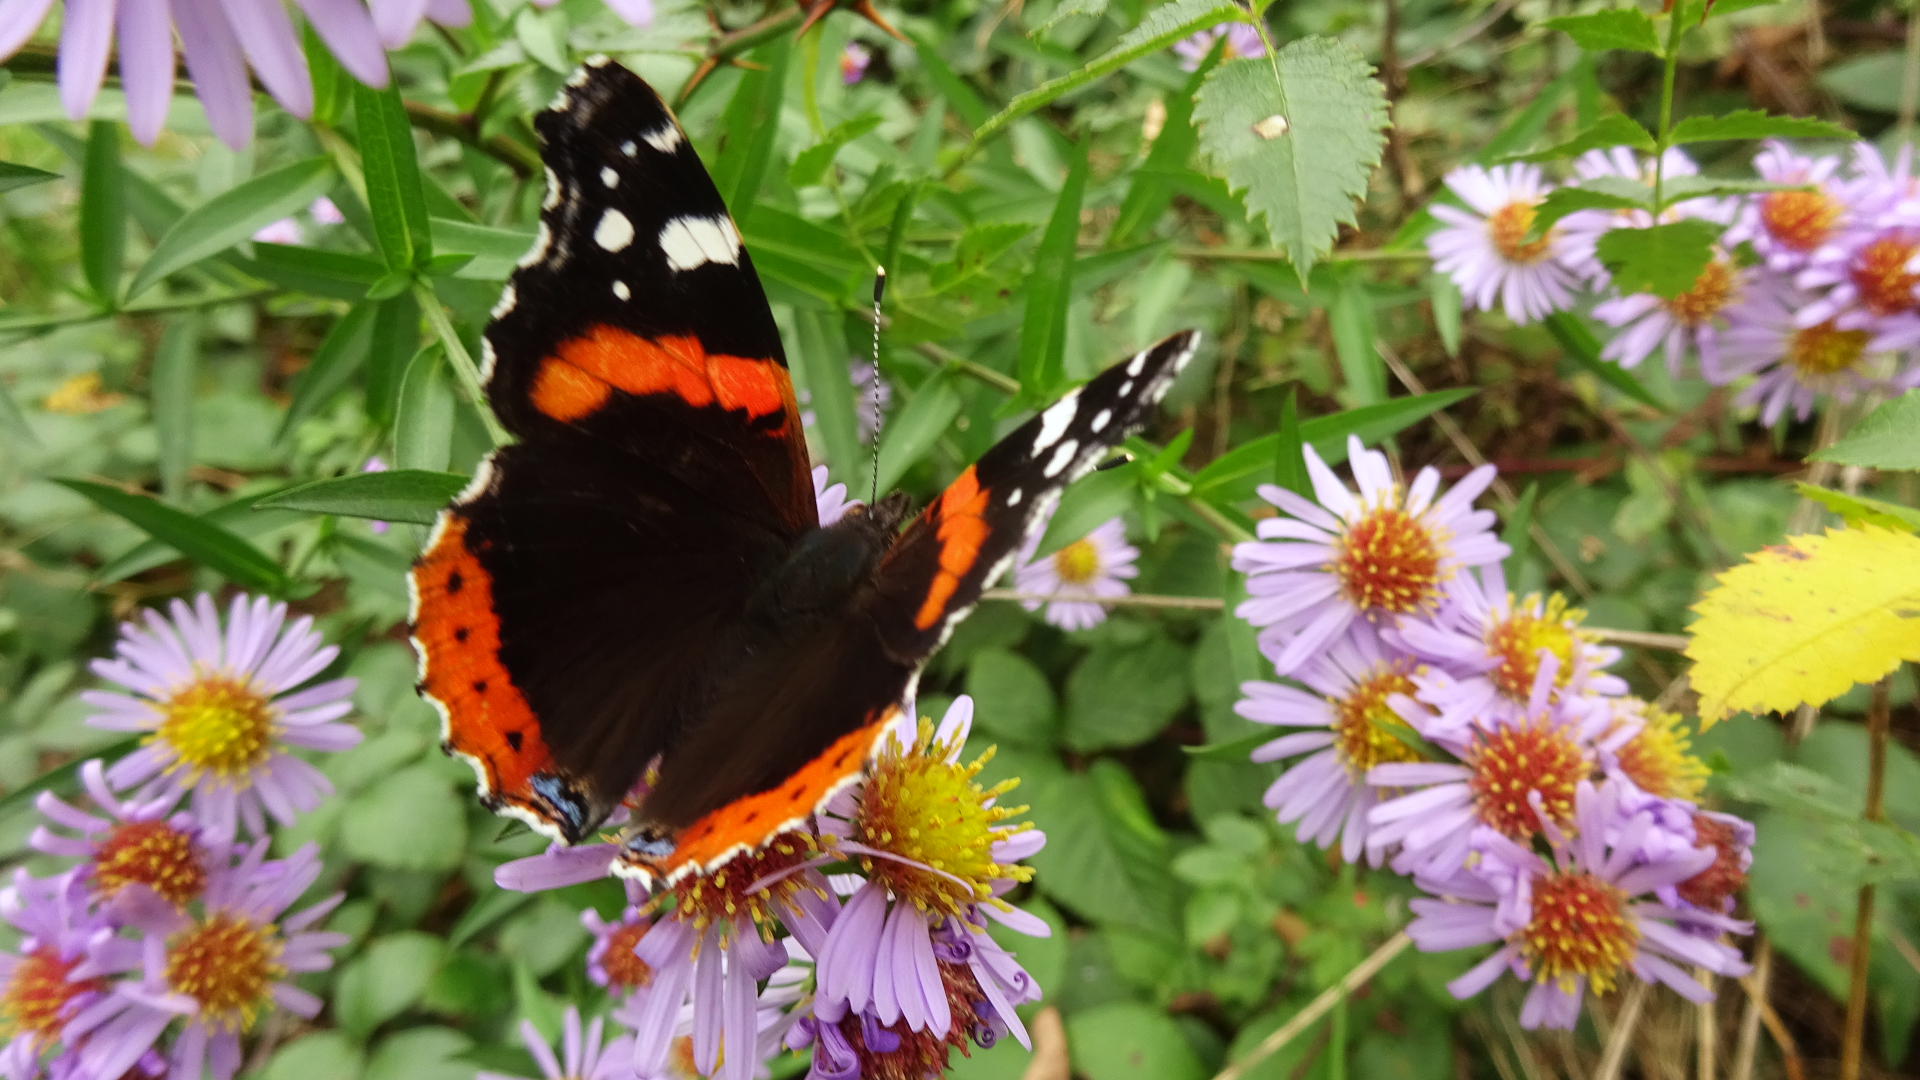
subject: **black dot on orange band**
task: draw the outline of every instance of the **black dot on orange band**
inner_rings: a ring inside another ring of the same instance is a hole
[[[518,752],[521,750],[523,742],[523,736],[521,732],[517,731],[508,731],[505,737],[512,750]]]
[[[472,685],[475,692],[485,694],[488,684],[486,680],[475,680]]]
[[[456,628],[455,635],[456,641],[463,643],[467,641],[469,636],[469,629],[465,627]]]
[[[449,574],[447,581],[447,591],[450,593],[458,593],[462,588],[464,583],[462,575],[456,570]]]

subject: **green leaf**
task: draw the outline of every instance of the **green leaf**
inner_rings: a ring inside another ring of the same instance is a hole
[[[1120,515],[1133,506],[1139,473],[1134,466],[1122,466],[1093,472],[1068,488],[1051,518],[1033,557],[1037,559],[1048,557],[1063,547],[1082,538],[1107,521]]]
[[[1435,328],[1449,357],[1458,357],[1463,331],[1462,295],[1448,274],[1433,272],[1428,275],[1428,292]]]
[[[257,510],[284,510],[430,525],[442,509],[465,488],[470,479],[459,474],[408,469],[361,473],[302,484],[276,493],[253,504]]]
[[[1513,508],[1506,515],[1506,522],[1501,534],[1501,541],[1509,547],[1511,553],[1505,562],[1505,576],[1509,582],[1517,581],[1531,545],[1531,529],[1539,488],[1538,482],[1530,483]]]
[[[1848,435],[1833,445],[1809,455],[1809,459],[1878,469],[1901,470],[1920,470],[1920,390],[1910,390],[1902,395],[1882,403],[1870,414],[1854,425]]]
[[[1341,277],[1328,312],[1335,350],[1348,390],[1354,401],[1363,406],[1380,403],[1387,398],[1385,365],[1376,349],[1373,301],[1364,275],[1348,274]]]
[[[871,459],[862,452],[858,429],[857,410],[844,340],[838,338],[839,325],[828,316],[810,308],[795,311],[797,375],[808,394],[808,404],[815,416],[814,429],[824,446],[826,460],[835,478],[856,488],[865,477],[860,471]]]
[[[1221,35],[1207,55],[1179,90],[1166,94],[1163,99],[1166,116],[1159,135],[1153,142],[1146,159],[1135,173],[1107,241],[1108,247],[1123,247],[1149,233],[1171,205],[1174,192],[1164,174],[1185,169],[1198,143],[1198,134],[1192,123],[1193,99],[1225,51],[1227,36]]]
[[[351,253],[255,241],[252,271],[263,279],[292,290],[348,301],[362,299],[372,285],[388,274],[385,265],[374,259]]]
[[[1539,24],[1546,29],[1563,31],[1569,35],[1580,48],[1590,51],[1621,50],[1636,51],[1659,56],[1664,51],[1652,19],[1636,8],[1617,8],[1585,14],[1550,18]]]
[[[1203,153],[1224,173],[1230,189],[1244,195],[1249,216],[1265,218],[1273,244],[1292,260],[1303,289],[1315,259],[1330,249],[1341,225],[1356,224],[1355,202],[1365,195],[1368,178],[1379,162],[1388,120],[1385,91],[1362,54],[1349,44],[1325,38],[1307,38],[1288,43],[1276,57],[1281,80],[1275,81],[1273,64],[1266,58],[1241,58],[1224,63],[1205,79],[1194,112]]]
[[[271,1061],[259,1075],[260,1080],[360,1080],[365,1064],[364,1054],[354,1041],[336,1029],[308,1033],[290,1041],[275,1052]]]
[[[1855,134],[1842,126],[1818,119],[1771,115],[1759,110],[1740,110],[1726,115],[1710,117],[1688,117],[1675,124],[1668,138],[1671,144],[1726,140],[1791,139],[1853,139]]]
[[[383,1038],[371,1055],[361,1080],[473,1080],[475,1068],[462,1062],[458,1056],[472,1046],[472,1039],[461,1032],[440,1026],[408,1027]]]
[[[1031,661],[1016,653],[1000,648],[987,648],[977,654],[969,665],[966,680],[966,692],[975,699],[975,727],[995,738],[1015,744],[1043,747],[1051,745],[1054,739],[1057,708],[1054,692],[1045,675]]]
[[[409,291],[380,301],[374,323],[369,347],[365,391],[366,407],[369,419],[384,426],[393,420],[400,386],[407,366],[420,347],[420,310],[417,301]]]
[[[1615,228],[1601,235],[1595,247],[1597,257],[1613,276],[1613,282],[1622,294],[1649,293],[1668,300],[1692,288],[1713,255],[1713,247],[1725,227],[1711,221],[1686,220],[1642,228]]]
[[[1194,477],[1193,493],[1199,496],[1249,476],[1269,477],[1286,442],[1295,446],[1294,461],[1301,460],[1297,450],[1300,440],[1310,444],[1330,466],[1345,461],[1348,436],[1358,436],[1364,444],[1374,445],[1434,413],[1473,395],[1474,389],[1455,389],[1399,398],[1301,422],[1298,426],[1299,440],[1286,437],[1283,419],[1283,433],[1252,439],[1210,463]],[[1304,464],[1299,475],[1304,484]]]
[[[193,315],[184,314],[168,320],[155,353],[150,380],[162,491],[170,498],[177,498],[184,490],[193,455],[194,406],[199,350],[196,324]]]
[[[721,121],[726,135],[722,150],[712,166],[712,177],[737,223],[743,228],[751,217],[765,173],[773,157],[786,86],[786,74],[792,54],[790,35],[782,35],[761,46],[753,55],[755,63],[764,67],[745,71]]]
[[[182,215],[159,239],[147,261],[136,274],[125,296],[129,301],[170,274],[223,251],[244,240],[264,226],[306,206],[330,187],[336,177],[330,157],[319,156],[290,164],[246,181]]]
[[[564,11],[556,10],[543,11],[523,7],[514,20],[514,36],[527,54],[543,66],[558,74],[568,74],[573,66],[569,57],[566,39],[570,28]]]
[[[1156,630],[1132,645],[1107,641],[1089,651],[1071,672],[1066,683],[1063,740],[1069,748],[1081,752],[1138,745],[1157,735],[1188,701],[1188,658],[1185,650]]]
[[[254,501],[268,496],[257,490],[229,500],[197,516],[203,521],[224,529],[243,539],[251,540],[303,520],[298,516],[279,512],[255,513],[252,508]],[[181,558],[181,553],[171,546],[157,539],[148,539],[103,566],[96,572],[95,581],[104,584],[122,580]]]
[[[54,481],[86,498],[97,506],[124,519],[160,541],[244,587],[283,596],[292,583],[278,564],[254,545],[219,526],[193,516],[144,495],[135,495],[111,486],[81,480],[59,479]]]
[[[1260,731],[1222,743],[1199,746],[1185,746],[1181,748],[1191,759],[1232,764],[1244,764],[1249,762],[1252,751],[1260,746],[1272,741],[1276,737],[1272,732]]]
[[[1663,196],[1668,206],[1692,199],[1752,195],[1779,191],[1812,190],[1811,185],[1778,183],[1763,181],[1730,179],[1696,176],[1667,177],[1663,186]]]
[[[395,465],[397,469],[445,472],[450,462],[456,402],[443,351],[437,343],[421,348],[408,366],[400,389],[394,431]]]
[[[1177,1022],[1162,1010],[1128,1000],[1072,1013],[1067,1022],[1068,1043],[1074,1072],[1091,1080],[1203,1080],[1209,1072]]]
[[[446,255],[465,255],[474,257],[455,275],[462,278],[493,281],[505,280],[535,243],[535,234],[519,230],[490,227],[444,217],[431,217],[430,224],[436,251]]]
[[[455,949],[535,900],[537,895],[496,888],[485,894],[466,911],[448,934],[447,943],[449,949]]]
[[[346,1031],[362,1040],[383,1022],[399,1015],[418,1000],[441,963],[446,947],[441,938],[420,931],[404,931],[379,938],[343,967],[338,977],[333,997],[334,1019]]]
[[[1818,85],[1848,105],[1880,113],[1895,114],[1899,111],[1905,64],[1902,52],[1896,50],[1855,57],[1826,68],[1816,77]]]
[[[90,126],[80,198],[80,238],[82,271],[96,298],[109,307],[117,306],[119,281],[123,270],[127,224],[127,197],[119,146],[119,126],[113,122],[95,120]]]
[[[1645,197],[1616,194],[1582,187],[1563,187],[1550,192],[1536,207],[1533,223],[1530,232],[1536,235],[1543,234],[1564,217],[1576,212],[1588,210],[1618,211],[1622,210],[1651,209],[1650,190]]]
[[[788,183],[796,189],[823,183],[835,157],[843,147],[879,127],[882,118],[876,113],[867,113],[837,125],[822,135],[819,142],[796,155],[788,173]]]
[[[1630,372],[1601,357],[1601,344],[1583,320],[1573,312],[1554,312],[1544,321],[1544,325],[1562,347],[1564,354],[1585,370],[1607,385],[1638,402],[1663,413],[1670,410]]]
[[[879,477],[878,487],[881,492],[891,491],[908,469],[919,461],[948,430],[960,412],[963,402],[954,384],[954,376],[946,369],[941,369],[920,385],[911,401],[890,419],[881,438]]]
[[[1297,388],[1290,388],[1282,407],[1280,422],[1275,437],[1274,484],[1305,497],[1310,495],[1311,482],[1306,469],[1304,454],[1305,436],[1298,415],[1297,401],[1298,393]]]
[[[335,321],[293,386],[291,399],[276,436],[276,441],[284,441],[300,424],[313,415],[347,384],[366,359],[371,340],[377,305],[372,302],[363,302],[350,309],[346,315]]]
[[[403,272],[426,264],[433,256],[432,231],[412,134],[396,79],[383,92],[358,83],[352,88],[368,207],[372,216],[377,242],[389,272]]]
[[[1640,123],[1623,114],[1615,113],[1605,116],[1564,143],[1540,151],[1517,155],[1510,160],[1537,163],[1570,160],[1592,150],[1621,146],[1627,146],[1646,153],[1657,151],[1657,144],[1652,136]]]
[[[1036,38],[1042,36],[1049,30],[1066,19],[1072,17],[1084,17],[1096,20],[1106,12],[1109,0],[1065,0],[1054,9],[1051,16],[1043,23],[1031,32]]]
[[[1909,532],[1920,532],[1920,510],[1862,496],[1852,495],[1802,482],[1795,482],[1794,488],[1799,494],[1842,516],[1848,525],[1868,524]]]
[[[59,179],[59,174],[9,162],[0,161],[0,194],[41,183]]]
[[[1072,283],[1080,224],[1080,211],[1088,173],[1088,146],[1084,139],[1078,145],[1039,246],[1026,286],[1027,297],[1021,328],[1016,374],[1021,386],[1020,402],[1035,406],[1054,399],[1064,380],[1064,353],[1067,316],[1072,300]]]
[[[1136,782],[1115,761],[1096,759],[1085,773],[1069,772],[1054,755],[1003,747],[983,778],[988,784],[1013,776],[1022,782],[1009,799],[1031,805],[1030,818],[1046,824],[1048,846],[1029,860],[1036,870],[1035,883],[1052,899],[1083,919],[1147,929],[1164,926],[1175,914],[1173,885],[1165,870],[1169,856],[1167,836],[1156,828]]]
[[[347,857],[379,867],[400,870],[446,872],[459,865],[466,848],[466,801],[454,792],[439,764],[422,763],[397,771],[354,797],[341,816],[340,848]]]

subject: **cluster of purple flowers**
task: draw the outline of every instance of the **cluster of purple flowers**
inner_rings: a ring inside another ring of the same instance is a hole
[[[1348,489],[1309,445],[1304,452],[1314,499],[1270,485],[1259,493],[1280,512],[1258,523],[1258,539],[1235,548],[1234,566],[1248,575],[1249,598],[1236,613],[1260,629],[1259,646],[1288,683],[1246,682],[1236,711],[1257,722],[1295,729],[1254,751],[1255,762],[1295,759],[1264,797],[1281,822],[1298,822],[1299,838],[1411,877],[1431,898],[1416,900],[1409,932],[1420,949],[1437,952],[1498,943],[1499,949],[1450,986],[1464,999],[1508,972],[1533,984],[1522,1013],[1523,1026],[1572,1027],[1585,989],[1606,994],[1627,971],[1701,1001],[1711,996],[1681,965],[1737,976],[1747,968],[1725,937],[1752,929],[1730,915],[1750,861],[1751,825],[1695,805],[1708,770],[1691,755],[1681,718],[1628,695],[1625,682],[1605,671],[1620,655],[1578,628],[1582,615],[1557,596],[1513,598],[1499,563],[1510,552],[1490,531],[1495,517],[1472,502],[1495,478],[1491,467],[1478,468],[1443,495],[1434,469],[1423,469],[1403,492],[1383,455],[1351,439],[1348,453],[1359,492]]]
[[[1469,306],[1488,311],[1498,306],[1517,324],[1573,308],[1584,291],[1600,298],[1591,314],[1617,331],[1602,355],[1630,369],[1657,352],[1676,377],[1695,359],[1700,376],[1715,385],[1745,382],[1737,403],[1758,408],[1763,422],[1773,425],[1789,407],[1805,421],[1820,394],[1845,402],[1867,391],[1902,392],[1920,383],[1920,194],[1904,147],[1891,164],[1870,144],[1858,143],[1847,156],[1808,157],[1779,142],[1768,142],[1753,160],[1760,180],[1795,187],[1734,198],[1702,197],[1682,200],[1661,213],[1661,224],[1693,219],[1721,230],[1712,258],[1687,290],[1674,297],[1620,293],[1595,253],[1599,237],[1614,228],[1646,228],[1656,223],[1646,211],[1579,210],[1540,233],[1534,227],[1538,205],[1552,189],[1535,165],[1463,166],[1445,180],[1467,207],[1435,206],[1432,213],[1444,226],[1426,240],[1438,270],[1451,276]],[[1623,148],[1590,151],[1572,163],[1578,179],[1653,184],[1653,163]],[[1698,169],[1679,149],[1669,149],[1662,170],[1665,179],[1694,176]]]
[[[89,809],[43,791],[36,805],[47,821],[29,839],[35,850],[75,863],[46,879],[18,870],[0,896],[0,912],[23,936],[17,953],[0,956],[0,1076],[30,1080],[47,1070],[61,1080],[118,1080],[127,1077],[230,1080],[241,1064],[240,1037],[276,1006],[307,1018],[320,1011],[320,1000],[287,980],[296,974],[327,969],[344,935],[312,929],[342,899],[338,893],[289,916],[286,912],[322,875],[317,846],[310,843],[283,859],[268,859],[267,818],[287,825],[333,790],[324,776],[287,748],[334,752],[356,745],[362,733],[342,720],[351,709],[352,678],[315,682],[337,655],[304,617],[288,624],[286,605],[244,596],[236,598],[224,623],[208,596],[190,605],[175,600],[170,618],[149,609],[142,625],[126,624],[113,658],[94,662],[94,672],[130,692],[87,691],[94,727],[146,733],[141,747],[110,766],[93,759],[79,769]]]

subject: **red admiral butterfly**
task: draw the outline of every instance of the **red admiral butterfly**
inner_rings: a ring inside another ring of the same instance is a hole
[[[474,765],[486,804],[568,844],[590,836],[655,767],[624,834],[621,873],[672,881],[799,826],[832,794],[859,776],[883,727],[913,693],[921,668],[1057,502],[1063,489],[1144,424],[1196,347],[1197,333],[1174,335],[1070,393],[997,444],[905,528],[906,496],[896,493],[820,528],[805,440],[780,338],[751,260],[720,196],[672,114],[646,82],[602,57],[587,63],[537,121],[549,183],[536,244],[510,279],[485,335],[485,387],[493,409],[518,442],[496,450],[438,522],[410,577],[420,690],[443,714],[443,747]]]

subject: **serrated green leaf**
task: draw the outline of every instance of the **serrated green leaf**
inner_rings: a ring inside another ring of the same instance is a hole
[[[60,478],[54,481],[86,498],[95,505],[128,521],[149,535],[242,586],[282,596],[292,583],[278,564],[252,544],[223,528],[140,494],[136,495],[108,485]]]
[[[120,157],[118,124],[95,120],[90,126],[80,198],[80,238],[82,271],[96,298],[109,307],[117,305],[119,283],[123,267],[127,226],[127,200],[124,168]]]
[[[60,174],[10,162],[0,161],[0,194],[41,183],[59,179]]]
[[[1668,300],[1692,288],[1713,255],[1713,247],[1725,226],[1695,219],[1637,228],[1615,228],[1601,235],[1595,246],[1596,255],[1613,277],[1613,283],[1623,294],[1650,293]]]
[[[1604,117],[1566,142],[1543,150],[1515,156],[1512,160],[1535,163],[1570,160],[1592,150],[1620,146],[1626,146],[1650,154],[1658,148],[1654,139],[1639,122],[1623,114],[1615,113]]]
[[[333,163],[329,157],[321,156],[296,162],[248,180],[182,215],[159,239],[150,256],[135,276],[124,297],[131,300],[168,275],[225,250],[246,239],[263,226],[295,212],[326,191],[334,181]]]
[[[184,490],[193,455],[194,401],[198,369],[198,335],[193,315],[184,314],[169,320],[154,355],[151,378],[152,407],[158,445],[159,467],[162,491],[170,498],[177,498]]]
[[[1050,556],[1061,548],[1086,536],[1096,528],[1132,507],[1138,485],[1138,471],[1132,464],[1095,471],[1069,487],[1064,493],[1033,556],[1036,560]]]
[[[1869,524],[1907,532],[1920,532],[1920,510],[1884,501],[1837,491],[1802,482],[1797,482],[1793,485],[1796,492],[1842,517],[1848,525]]]
[[[1675,124],[1669,136],[1670,144],[1728,140],[1754,140],[1771,138],[1792,139],[1853,139],[1854,133],[1843,127],[1826,121],[1810,118],[1770,115],[1760,110],[1742,110],[1720,116],[1708,117],[1688,117]]]
[[[1065,0],[1054,9],[1052,16],[1030,33],[1037,38],[1042,36],[1049,30],[1070,17],[1082,17],[1097,19],[1104,14],[1108,6],[1108,0]]]
[[[1558,17],[1545,20],[1540,25],[1547,29],[1565,32],[1583,49],[1590,51],[1625,50],[1661,55],[1663,51],[1659,36],[1651,18],[1636,8],[1618,8],[1584,14]]]
[[[1920,470],[1920,390],[1911,390],[1882,404],[1855,425],[1848,435],[1833,445],[1809,455],[1809,459],[1878,469],[1901,470]]]
[[[407,469],[399,469],[357,474],[307,483],[283,490],[253,503],[256,510],[284,510],[430,525],[445,506],[468,485],[469,478],[459,474]]]
[[[891,491],[908,469],[922,458],[948,430],[960,412],[963,403],[950,370],[942,368],[922,383],[909,403],[890,419],[881,438],[878,490]]]
[[[1588,210],[1630,210],[1651,208],[1650,191],[1646,197],[1621,195],[1582,187],[1562,187],[1548,193],[1536,207],[1531,232],[1543,234],[1561,219],[1573,213]]]
[[[1341,225],[1355,224],[1355,202],[1364,196],[1368,177],[1379,162],[1387,119],[1385,90],[1362,55],[1353,46],[1322,37],[1289,42],[1274,59],[1244,58],[1224,63],[1205,80],[1194,109],[1203,153],[1225,174],[1230,189],[1243,195],[1250,216],[1265,219],[1274,245],[1292,259],[1303,288],[1315,259],[1329,251]],[[1285,131],[1269,138],[1275,129],[1274,117],[1284,119]]]
[[[390,272],[401,273],[428,262],[433,254],[431,226],[411,130],[396,80],[383,91],[355,83],[353,94],[367,199],[379,248]]]
[[[1612,388],[1645,405],[1664,413],[1669,409],[1628,371],[1601,357],[1601,344],[1581,318],[1572,312],[1556,312],[1544,320],[1544,325],[1560,344],[1566,354],[1585,370]]]
[[[367,358],[377,306],[375,302],[367,301],[354,306],[346,315],[335,321],[293,386],[292,396],[276,436],[276,441],[282,441],[303,422],[313,415],[346,385]]]
[[[1067,314],[1072,301],[1072,286],[1080,221],[1080,210],[1088,172],[1087,142],[1083,140],[1078,146],[1042,238],[1026,286],[1027,297],[1020,333],[1016,373],[1021,386],[1021,401],[1029,405],[1042,404],[1056,396],[1064,379],[1064,355]]]
[[[788,181],[795,189],[823,183],[835,157],[846,145],[869,133],[879,126],[881,119],[877,113],[868,113],[839,124],[822,135],[819,142],[796,155],[788,173]]]

